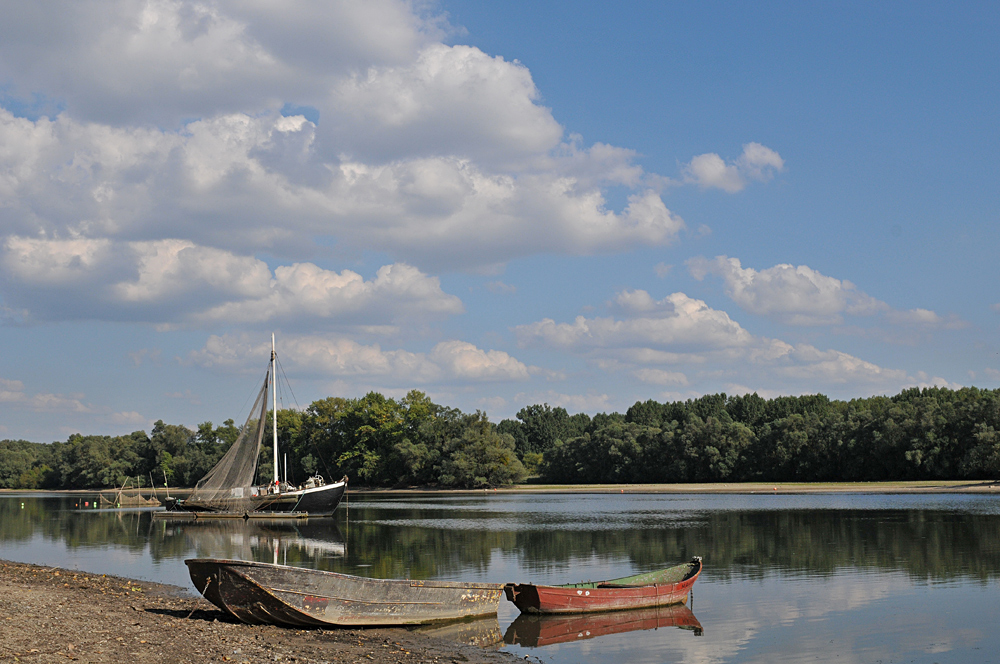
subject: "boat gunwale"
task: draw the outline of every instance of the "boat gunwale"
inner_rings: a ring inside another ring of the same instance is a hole
[[[476,583],[412,579],[386,579],[353,575],[340,572],[274,564],[261,562],[226,559],[202,558],[192,558],[184,561],[189,567],[193,564],[211,564],[234,567],[252,567],[275,570],[290,571],[299,574],[316,574],[353,581],[371,582],[400,585],[405,584],[411,587],[454,589],[464,588],[474,590],[503,590],[505,584],[480,582]],[[288,591],[298,593],[299,591]]]
[[[660,570],[656,572],[648,572],[610,580],[581,582],[568,584],[552,585],[533,584],[529,583],[515,585],[533,586],[543,588],[555,588],[571,590],[578,589],[633,589],[674,585],[681,584],[699,575],[702,569],[702,562],[699,556],[691,561]],[[636,578],[658,574],[665,574],[683,567],[690,568],[680,579],[671,581],[630,584],[621,582]]]

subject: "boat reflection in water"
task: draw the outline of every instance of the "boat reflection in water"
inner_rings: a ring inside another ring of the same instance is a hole
[[[665,606],[599,613],[569,615],[522,614],[517,617],[505,632],[504,639],[506,644],[528,647],[537,647],[582,640],[613,634],[670,627],[693,631],[696,636],[703,635],[703,628],[691,610],[684,603]]]
[[[161,529],[162,543],[172,543],[172,548],[180,547],[184,552],[194,552],[202,556],[284,564],[290,561],[297,565],[307,564],[321,569],[325,567],[322,560],[346,556],[346,543],[334,519],[327,518],[289,520],[285,519],[233,519],[211,520],[204,519],[155,521],[152,527]]]
[[[416,627],[412,630],[420,633],[454,642],[494,650],[503,645],[504,639],[497,618],[494,614],[493,616],[471,620],[451,622],[442,624]]]

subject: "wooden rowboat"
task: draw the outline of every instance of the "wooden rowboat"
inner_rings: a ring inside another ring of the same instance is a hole
[[[504,589],[506,598],[517,606],[522,612],[535,613],[579,613],[631,609],[654,606],[661,606],[685,602],[689,592],[702,568],[701,557],[695,557],[691,562],[666,569],[612,580],[551,586],[528,584],[505,584]]]
[[[503,588],[502,584],[453,582],[420,580],[396,580],[376,579],[302,568],[236,560],[188,559],[186,563],[194,585],[209,601],[241,621],[252,624],[273,624],[300,627],[414,625],[469,618],[496,613]]]
[[[521,613],[508,628],[504,636],[504,643],[529,647],[540,647],[561,643],[584,640],[612,634],[671,627],[693,631],[697,637],[703,634],[702,626],[691,610],[684,604],[670,605],[620,611],[577,615],[546,615],[531,613]]]

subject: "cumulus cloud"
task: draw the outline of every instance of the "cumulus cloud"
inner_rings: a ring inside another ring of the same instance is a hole
[[[439,16],[419,17],[410,3],[400,0],[373,0],[331,3],[307,0],[292,7],[273,2],[229,0],[113,0],[102,2],[67,3],[54,12],[44,5],[22,5],[7,12],[0,26],[0,77],[14,83],[15,91],[26,96],[37,93],[60,99],[80,117],[100,121],[169,124],[185,117],[201,117],[234,110],[259,109],[268,99],[297,98],[308,104],[336,78],[374,66],[406,65],[424,48],[439,39],[447,26]]]
[[[384,265],[370,282],[349,269],[337,273],[306,262],[277,267],[272,273],[264,261],[178,240],[143,242],[117,242],[89,239],[51,240],[13,236],[0,247],[0,274],[4,275],[9,296],[41,320],[105,318],[154,322],[225,323],[262,322],[279,318],[285,321],[335,319],[341,323],[368,324],[461,313],[464,309],[459,298],[442,292],[439,281],[406,264]]]
[[[703,301],[690,298],[682,293],[674,293],[657,302],[644,290],[619,292],[615,303],[619,309],[633,316],[625,319],[577,317],[573,323],[557,323],[552,319],[515,327],[514,331],[521,345],[542,345],[558,348],[602,348],[640,345],[651,349],[662,348],[680,349],[685,351],[743,346],[751,341],[751,335],[724,312],[712,309]]]
[[[608,210],[600,185],[561,171],[557,159],[549,170],[491,171],[465,157],[439,154],[372,163],[342,156],[325,159],[318,152],[315,125],[300,116],[230,114],[196,121],[177,131],[111,127],[77,122],[67,115],[30,121],[0,109],[0,139],[10,148],[0,155],[0,193],[6,201],[3,212],[8,232],[30,237],[134,240],[138,238],[178,238],[242,254],[265,250],[284,256],[315,250],[317,238],[328,238],[356,251],[371,249],[389,251],[404,259],[436,267],[470,267],[495,264],[539,252],[585,254],[620,251],[639,245],[671,244],[685,224],[652,189],[632,193],[623,211]],[[611,171],[605,179],[621,179]]]
[[[826,384],[842,384],[849,383],[855,386],[869,385],[886,386],[903,386],[911,380],[905,371],[884,368],[875,364],[836,350],[821,351],[808,344],[801,344],[790,349],[787,355],[787,359],[794,362],[793,366],[778,367],[778,373],[815,382]]]
[[[750,268],[743,268],[739,259],[725,256],[718,256],[711,260],[701,257],[690,258],[686,264],[692,277],[702,281],[708,274],[720,277],[723,281],[726,295],[744,310],[754,314],[769,317],[786,324],[809,326],[839,324],[843,322],[845,314],[853,316],[881,316],[885,321],[894,325],[929,328],[961,329],[969,324],[954,315],[942,316],[930,310],[919,308],[904,311],[892,309],[888,304],[861,292],[853,283],[824,275],[804,265],[780,264],[760,271]]]
[[[580,315],[570,324],[548,319],[512,328],[521,345],[545,347],[580,357],[604,372],[629,374],[643,383],[686,387],[705,381],[739,376],[741,382],[754,375],[762,384],[780,384],[788,391],[796,382],[813,390],[819,385],[869,390],[892,390],[919,382],[905,371],[887,368],[834,349],[821,350],[809,344],[792,344],[782,340],[752,335],[726,314],[682,293],[674,293],[658,301],[644,290],[623,290],[607,305],[619,316],[588,318]]]
[[[0,402],[11,408],[27,409],[39,412],[74,413],[91,413],[95,411],[91,405],[84,403],[82,395],[65,395],[41,392],[31,394],[27,392],[22,381],[0,378]]]
[[[379,344],[364,345],[351,339],[313,336],[288,336],[281,339],[279,356],[283,363],[299,375],[376,380],[395,385],[463,382],[523,381],[529,379],[530,367],[502,351],[480,349],[472,344],[455,340],[439,342],[427,353],[412,352],[401,349],[383,350]],[[190,354],[188,360],[200,366],[229,370],[255,369],[254,362],[269,357],[269,341],[251,342],[248,335],[210,335],[203,348]]]
[[[758,315],[773,317],[787,324],[800,325],[821,325],[843,322],[842,314],[868,315],[888,310],[888,305],[858,290],[851,282],[826,276],[804,265],[780,264],[761,271],[742,267],[739,259],[725,256],[718,256],[711,260],[699,257],[686,261],[690,274],[700,281],[710,274],[722,278],[726,294],[743,309]]]
[[[773,178],[774,174],[784,170],[784,161],[777,152],[758,143],[752,142],[744,145],[742,154],[736,159],[727,163],[716,153],[708,153],[696,156],[687,164],[682,167],[683,178],[686,183],[695,184],[702,188],[717,188],[730,193],[735,193],[744,189],[751,180],[764,182]]]

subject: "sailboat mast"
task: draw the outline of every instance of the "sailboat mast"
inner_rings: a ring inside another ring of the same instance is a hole
[[[273,457],[274,483],[276,488],[279,488],[278,461],[277,430],[276,388],[277,386],[276,377],[276,364],[275,341],[274,334],[272,333],[271,369],[272,385],[272,413],[273,435]]]

